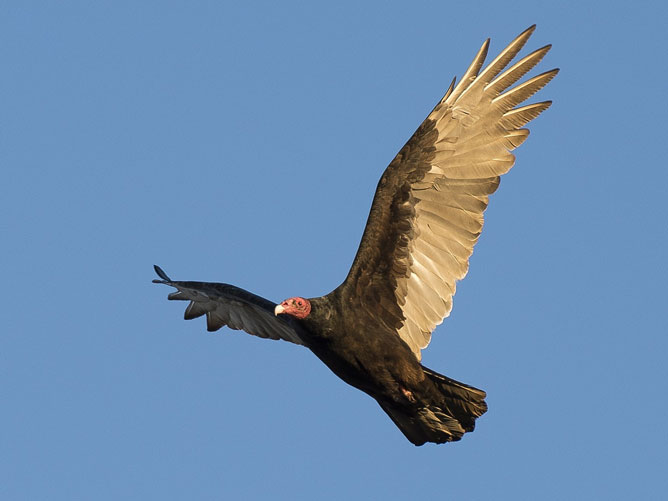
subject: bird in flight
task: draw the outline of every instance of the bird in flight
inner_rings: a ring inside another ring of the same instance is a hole
[[[514,150],[528,138],[529,131],[522,127],[550,106],[550,101],[521,105],[544,86],[559,72],[555,68],[512,86],[544,58],[551,46],[540,47],[507,68],[535,30],[535,24],[523,32],[483,69],[489,43],[487,38],[457,85],[454,79],[444,96],[385,170],[378,184],[359,248],[345,281],[330,293],[316,298],[291,297],[278,304],[230,284],[171,280],[161,268],[154,266],[160,279],[153,281],[176,288],[167,299],[189,301],[184,319],[206,316],[207,329],[212,332],[224,326],[264,338],[284,340],[307,347],[340,378],[374,398],[412,444],[457,442],[466,433],[474,430],[475,420],[486,412],[485,392],[432,371],[421,364],[421,351],[429,344],[432,332],[450,313],[457,282],[466,276],[473,248],[482,230],[484,212],[503,175],[515,164]]]

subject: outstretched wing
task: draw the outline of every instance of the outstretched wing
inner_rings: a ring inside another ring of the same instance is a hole
[[[534,30],[533,25],[509,44],[484,70],[480,71],[488,51],[489,39],[484,43],[457,87],[452,83],[446,94],[390,164],[380,179],[359,249],[347,278],[337,291],[345,305],[355,304],[357,313],[395,330],[419,358],[421,349],[428,345],[432,331],[450,312],[457,282],[467,274],[470,255],[483,227],[483,213],[487,206],[489,196],[498,188],[500,177],[513,166],[515,159],[511,152],[529,136],[529,130],[521,128],[551,105],[548,101],[516,107],[548,83],[557,73],[558,69],[542,73],[506,91],[543,58],[551,46],[538,49],[503,71],[524,45]]]
[[[185,300],[190,301],[183,317],[187,320],[206,315],[207,331],[215,331],[224,326],[237,330],[243,330],[249,333],[263,338],[282,339],[297,344],[303,344],[290,318],[278,317],[274,315],[275,303],[237,287],[228,284],[216,283],[172,281],[161,268],[156,265],[155,270],[161,280],[153,280],[154,283],[164,284],[174,287],[178,291],[168,294],[168,300]]]

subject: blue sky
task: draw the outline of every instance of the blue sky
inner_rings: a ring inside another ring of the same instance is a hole
[[[585,3],[313,2],[5,2],[0,19],[0,100],[0,227],[2,233],[0,359],[0,496],[4,499],[408,499],[660,499],[667,487],[666,245],[665,7],[611,2],[604,8]],[[492,55],[533,22],[539,26],[527,49],[555,44],[541,68],[561,67],[561,74],[538,96],[555,104],[531,125],[532,137],[517,151],[517,163],[492,199],[468,277],[459,284],[452,315],[436,331],[423,362],[435,370],[487,390],[490,409],[473,433],[454,445],[412,447],[371,398],[337,380],[307,349],[226,330],[206,334],[204,320],[182,321],[183,305],[166,302],[167,288],[151,284],[155,262],[175,279],[234,283],[273,300],[328,293],[345,277],[359,242],[377,180],[387,164],[443,94],[454,74],[460,77],[485,37],[492,37]]]

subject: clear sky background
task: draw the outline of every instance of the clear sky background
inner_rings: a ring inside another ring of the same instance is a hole
[[[0,418],[0,498],[9,500],[226,499],[662,499],[668,487],[666,271],[666,143],[666,10],[655,2],[180,2],[16,2],[4,2],[0,10],[0,227],[1,231]],[[492,199],[468,277],[459,286],[452,315],[437,329],[423,362],[433,369],[488,391],[489,411],[459,444],[412,446],[371,398],[340,381],[306,349],[226,329],[208,335],[202,319],[184,322],[183,303],[166,302],[167,288],[151,284],[155,262],[175,279],[229,282],[276,301],[292,295],[315,296],[329,292],[345,277],[360,239],[376,184],[382,171],[442,95],[454,75],[460,76],[485,38],[492,37],[491,56],[533,22],[539,27],[524,53],[551,42],[555,46],[538,71],[560,66],[561,74],[533,100],[553,99],[555,105],[531,125],[532,137],[517,151],[517,164]]]

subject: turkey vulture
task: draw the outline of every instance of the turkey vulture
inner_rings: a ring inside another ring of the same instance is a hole
[[[229,284],[171,280],[160,267],[154,267],[161,280],[153,281],[177,288],[167,299],[191,301],[185,311],[185,320],[205,315],[209,332],[225,326],[265,338],[279,339],[306,346],[340,378],[374,398],[413,445],[456,441],[474,429],[476,419],[486,412],[485,392],[436,373],[420,364],[421,350],[429,344],[432,330],[450,313],[457,282],[466,275],[470,256],[481,231],[489,196],[498,188],[501,175],[509,171],[516,160],[511,152],[525,141],[530,132],[522,127],[550,106],[550,100],[518,107],[557,75],[558,69],[549,70],[507,90],[543,58],[551,46],[541,47],[506,69],[533,33],[535,25],[523,32],[481,71],[490,43],[486,39],[457,86],[454,79],[444,96],[383,173],[376,190],[360,246],[345,281],[329,294],[314,298],[293,297],[278,304]]]

